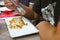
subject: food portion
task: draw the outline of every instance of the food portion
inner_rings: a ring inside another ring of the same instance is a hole
[[[13,18],[9,21],[10,23],[9,27],[15,29],[21,28],[19,29],[23,28],[24,25],[26,25],[28,24],[25,24],[23,20],[22,21],[22,17],[20,18]]]

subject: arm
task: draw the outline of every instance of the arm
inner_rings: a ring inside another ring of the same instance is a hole
[[[39,18],[39,15],[35,12],[22,4],[17,2],[18,0],[13,1],[18,5],[22,7],[26,12],[25,16],[24,14],[23,16],[27,17],[29,19],[34,19]],[[11,8],[9,9],[13,9],[16,10],[19,14],[19,12],[16,7],[15,5],[8,0],[4,0],[6,7]],[[10,4],[8,3],[10,2]],[[11,7],[11,5],[12,5],[12,6]],[[14,9],[14,7],[15,7],[15,8]]]
[[[39,15],[31,9],[27,7],[20,3],[18,4],[27,12],[24,16],[30,19],[34,19],[39,18]]]

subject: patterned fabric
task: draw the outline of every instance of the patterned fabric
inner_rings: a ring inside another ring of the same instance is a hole
[[[41,9],[42,14],[44,19],[48,21],[53,25],[54,23],[54,9],[52,5],[50,4],[46,7]]]
[[[45,19],[46,20],[53,24],[54,24],[54,20],[53,21],[54,17],[53,19],[54,15],[54,7],[53,9],[54,4],[53,3],[57,0],[37,0],[33,8],[34,11],[40,15],[40,19],[39,19],[41,22],[41,19]],[[53,4],[53,5],[52,6],[52,4]],[[52,23],[52,22],[53,22],[53,23]]]

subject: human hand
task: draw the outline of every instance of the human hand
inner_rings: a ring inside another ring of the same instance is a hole
[[[12,2],[11,3],[12,0],[8,0],[4,0],[5,6],[10,9],[12,10],[16,10],[14,11],[18,13],[21,15],[22,15],[21,12],[18,11],[16,5],[13,3],[14,2],[19,3],[18,2],[18,0],[13,0],[14,1]]]
[[[60,40],[60,21],[57,26],[58,27],[55,27],[49,23],[45,21],[41,21],[43,22],[40,22],[37,26],[39,30],[40,38],[42,40]]]
[[[15,5],[9,0],[4,0],[5,6],[10,9],[15,10],[17,9]]]
[[[14,1],[17,5],[21,2],[19,0],[11,0]]]

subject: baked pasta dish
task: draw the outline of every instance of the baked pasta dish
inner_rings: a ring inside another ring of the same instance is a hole
[[[14,18],[9,21],[10,23],[9,27],[12,28],[16,29],[21,28],[23,28],[24,25],[28,25],[26,24],[25,24],[23,20],[21,19],[23,18]]]

